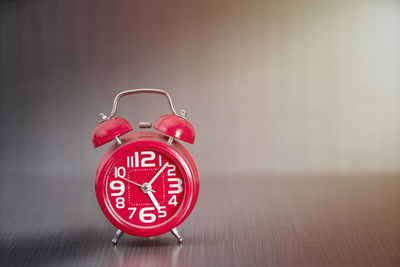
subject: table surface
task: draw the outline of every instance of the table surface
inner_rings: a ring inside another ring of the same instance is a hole
[[[139,238],[125,235],[116,247],[110,242],[115,230],[98,208],[94,194],[93,177],[82,179],[55,179],[51,177],[1,177],[1,191],[0,265],[85,266],[257,266],[265,265],[282,266],[356,266],[400,266],[400,177],[378,175],[371,177],[271,177],[233,177],[216,176],[203,177],[197,206],[187,220],[178,228],[185,241],[180,247],[172,235],[168,234],[152,238]]]

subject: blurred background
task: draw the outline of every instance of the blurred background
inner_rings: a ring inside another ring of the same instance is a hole
[[[122,90],[137,88],[162,88],[169,92],[177,110],[186,109],[197,133],[195,145],[186,145],[196,160],[203,180],[229,179],[233,177],[319,177],[324,180],[334,176],[399,175],[400,166],[400,2],[395,0],[273,1],[173,1],[37,0],[9,1],[0,1],[0,116],[1,147],[0,158],[1,230],[10,232],[17,225],[19,230],[40,230],[47,221],[46,229],[76,224],[69,219],[97,206],[94,196],[94,176],[98,161],[106,146],[94,150],[91,144],[91,132],[97,124],[99,112],[110,113],[114,96]],[[139,121],[152,121],[169,112],[166,100],[159,95],[135,95],[122,99],[118,115],[127,118],[137,130]],[[62,206],[49,217],[43,209],[34,211],[29,207],[49,202]],[[99,215],[81,220],[89,225],[104,218]],[[22,217],[31,219],[29,225],[21,221]]]
[[[102,151],[94,151],[90,145],[91,132],[98,120],[97,113],[110,113],[114,96],[121,90],[136,88],[163,88],[169,92],[177,109],[186,109],[197,132],[196,145],[188,147],[194,155],[202,174],[307,174],[398,173],[400,169],[400,5],[397,1],[137,1],[1,1],[1,171],[2,175],[21,173],[54,175],[54,179],[65,173],[76,179],[92,175]],[[144,120],[154,121],[169,110],[166,100],[159,96],[136,95],[122,100],[119,114],[134,123]]]

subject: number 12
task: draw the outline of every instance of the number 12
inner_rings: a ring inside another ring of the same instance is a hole
[[[139,160],[139,152],[135,151],[134,156],[127,156],[127,167],[130,168],[136,167],[134,168],[143,167],[155,167],[156,164],[154,163],[148,163],[149,161],[153,161],[155,158],[155,153],[152,151],[142,151],[140,152],[141,160]]]

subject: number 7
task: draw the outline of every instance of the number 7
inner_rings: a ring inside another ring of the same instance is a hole
[[[130,220],[133,216],[137,208],[135,207],[131,207],[129,208],[128,209],[128,210],[132,210],[132,212],[130,216],[129,217]]]

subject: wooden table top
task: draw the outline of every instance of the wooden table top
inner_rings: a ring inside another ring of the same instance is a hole
[[[153,238],[139,238],[125,235],[116,247],[111,242],[115,229],[106,219],[98,208],[94,194],[93,177],[78,179],[43,177],[2,177],[1,184],[0,265],[85,266],[233,266],[362,266],[370,265],[381,266],[400,266],[400,177],[378,176],[367,177],[257,177],[245,176],[236,178],[219,176],[202,177],[199,200],[193,214],[178,228],[185,241],[180,247],[171,234]]]

